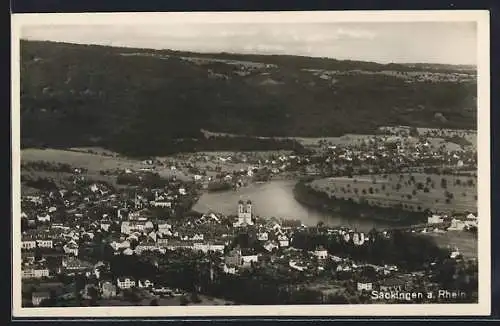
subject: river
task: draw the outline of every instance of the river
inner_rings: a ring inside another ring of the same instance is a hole
[[[241,188],[237,191],[209,192],[203,194],[193,208],[195,210],[201,212],[213,211],[228,215],[236,215],[237,211],[237,203],[240,199],[245,201],[250,199],[253,204],[253,211],[256,216],[267,217],[274,217],[295,220],[299,220],[307,226],[314,226],[321,222],[329,226],[344,226],[361,231],[368,231],[375,227],[377,229],[390,227],[389,223],[367,219],[344,217],[337,214],[332,215],[303,205],[296,201],[294,197],[293,190],[296,181],[292,180],[274,180],[269,182],[252,184],[246,187]]]

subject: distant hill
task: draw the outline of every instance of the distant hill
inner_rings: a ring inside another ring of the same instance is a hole
[[[263,141],[254,141],[250,146],[246,137],[221,143],[217,139],[206,140],[200,130],[252,136],[337,136],[347,133],[372,133],[380,126],[403,125],[422,127],[476,129],[476,91],[475,72],[465,73],[462,69],[450,70],[450,66],[428,72],[426,66],[371,63],[307,57],[272,55],[207,54],[109,47],[48,42],[21,41],[21,134],[23,146],[47,146],[54,147],[98,145],[129,154],[160,154],[181,150],[238,147],[240,141],[248,146],[271,148],[296,146],[289,142],[267,144]]]

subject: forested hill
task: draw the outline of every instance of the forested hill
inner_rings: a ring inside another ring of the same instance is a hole
[[[458,68],[453,72],[449,66],[428,68],[424,65],[383,65],[374,63],[303,57],[226,54],[207,54],[81,45],[47,42],[21,41],[21,133],[23,146],[44,145],[53,147],[68,146],[98,145],[119,151],[132,153],[139,148],[145,153],[156,154],[190,148],[195,142],[198,149],[238,146],[238,140],[225,140],[225,146],[204,140],[200,129],[236,134],[262,136],[337,136],[346,133],[368,133],[380,126],[399,125],[469,129],[476,129],[476,89],[475,72]],[[256,141],[252,146],[263,147],[283,146]]]

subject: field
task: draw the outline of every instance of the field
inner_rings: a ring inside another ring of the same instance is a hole
[[[319,146],[319,142],[322,141],[334,146],[354,146],[359,145],[375,137],[401,138],[406,144],[414,144],[418,142],[418,139],[413,137],[406,137],[402,138],[397,136],[368,134],[346,134],[339,137],[286,137],[295,140],[305,147],[315,147]],[[459,151],[463,149],[477,150],[476,139],[476,135],[471,132],[455,130],[450,130],[439,137],[428,137],[427,140],[432,148],[436,149],[444,145],[447,151]],[[448,141],[443,137],[450,137],[458,135],[471,143],[473,145],[464,146]],[[236,137],[241,135],[222,133],[216,133],[203,130],[204,134],[210,136],[221,136]],[[423,128],[418,128],[421,133],[434,130],[435,129]],[[388,130],[394,132],[397,128],[384,127]],[[257,137],[260,138],[270,138],[268,137]],[[280,139],[286,139],[284,138],[274,137]]]
[[[44,161],[64,163],[70,164],[71,166],[85,168],[91,171],[96,171],[112,169],[124,169],[128,168],[133,169],[138,169],[144,167],[142,162],[121,157],[116,157],[99,154],[87,153],[83,151],[71,150],[47,149],[26,149],[21,152],[21,162],[38,161],[42,160]]]
[[[41,161],[56,163],[64,163],[76,168],[84,168],[88,170],[86,176],[92,180],[108,182],[118,187],[115,176],[101,175],[100,171],[110,170],[113,171],[121,171],[128,169],[135,171],[148,167],[140,160],[128,158],[111,151],[94,147],[88,147],[84,148],[72,148],[68,150],[52,149],[25,149],[21,151],[21,163]],[[201,170],[206,170],[207,176],[215,177],[219,172],[215,171],[216,167],[220,167],[220,173],[229,173],[242,169],[246,171],[251,164],[227,161],[223,162],[217,158],[222,157],[234,156],[235,152],[202,152],[198,153],[182,154],[172,156],[158,157],[153,158],[165,164],[153,168],[159,175],[166,178],[174,176],[182,180],[191,180],[193,176],[189,171],[185,163],[191,161],[193,166]],[[55,179],[55,181],[63,179],[71,175],[69,173],[59,172],[26,170],[22,169],[22,175],[34,178],[42,177]],[[264,152],[252,152],[250,156],[264,160],[273,155],[277,156],[290,154],[290,151],[268,151]],[[38,191],[35,189],[23,186],[23,194],[28,194]],[[199,159],[205,155],[210,159],[206,162]],[[177,170],[170,170],[172,165],[176,166]]]
[[[428,209],[434,212],[452,213],[473,212],[477,212],[477,193],[476,178],[472,177],[445,175],[417,174],[406,174],[402,175],[392,174],[393,175],[361,176],[350,178],[326,178],[313,181],[311,185],[317,190],[324,191],[330,195],[340,199],[352,199],[357,202],[364,200],[370,204],[378,206],[387,207],[402,204],[404,209],[411,211],[421,211]]]
[[[127,169],[136,170],[146,167],[141,161],[127,158],[111,152],[100,152],[92,148],[92,153],[87,152],[88,149],[74,149],[70,150],[48,149],[25,149],[21,151],[21,162],[23,163],[39,161],[43,161],[55,163],[64,163],[76,168],[84,168],[88,170],[86,176],[91,179],[98,181],[103,181],[108,182],[116,186],[116,178],[112,176],[103,176],[98,172],[106,170],[123,170]],[[21,170],[22,176],[39,177],[50,177],[57,181],[62,179],[70,175],[69,173],[44,171],[33,171]],[[186,179],[190,177],[182,171],[173,171],[166,167],[162,168],[158,167],[154,171],[165,177],[169,177],[173,175],[180,179]],[[35,191],[29,188],[23,187],[23,194]]]

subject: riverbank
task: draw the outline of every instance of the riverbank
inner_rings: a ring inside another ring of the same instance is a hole
[[[426,222],[426,216],[425,212],[409,212],[394,208],[377,207],[364,203],[356,203],[351,200],[347,200],[332,198],[325,193],[311,188],[306,181],[302,180],[297,182],[293,189],[293,193],[295,200],[305,206],[320,210],[326,213],[333,213],[343,215],[343,216],[374,220],[397,225],[412,225]]]
[[[273,218],[290,221],[296,221],[300,220],[305,226],[315,226],[320,222],[326,226],[334,227],[338,227],[342,226],[367,232],[374,228],[379,229],[386,229],[391,227],[393,223],[387,223],[366,218],[358,218],[355,216],[344,216],[341,214],[322,211],[300,203],[294,198],[293,189],[298,180],[277,180],[273,179],[272,181],[257,183],[252,183],[240,188],[236,191],[232,190],[227,191],[215,192],[202,191],[201,197],[192,209],[198,212],[206,212],[213,211],[228,216],[237,215],[237,204],[239,200],[251,200],[253,204],[253,215],[265,218]]]

